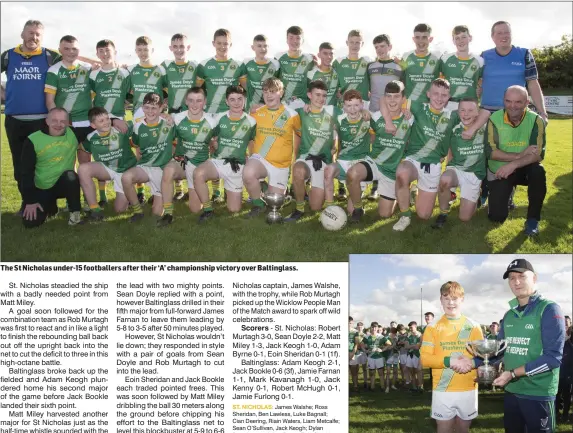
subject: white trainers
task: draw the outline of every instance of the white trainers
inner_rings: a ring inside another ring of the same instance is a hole
[[[391,387],[392,390],[398,390],[398,388],[393,385]]]
[[[71,212],[69,218],[68,223],[69,224],[67,225],[74,226],[80,223],[81,222],[81,218],[79,210],[74,212]]]
[[[385,393],[389,393],[389,387],[386,387],[385,389]]]
[[[407,216],[402,216],[398,221],[393,227],[394,232],[395,231],[403,231],[410,225],[411,221],[411,217]]]

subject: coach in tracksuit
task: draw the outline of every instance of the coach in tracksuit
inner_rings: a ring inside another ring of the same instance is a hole
[[[531,264],[526,259],[516,259],[509,264],[502,278],[509,279],[509,285],[515,297],[509,302],[510,310],[505,313],[497,340],[506,339],[507,347],[504,353],[504,372],[493,382],[494,386],[505,387],[504,404],[504,424],[506,433],[533,433],[538,432],[551,433],[555,432],[555,398],[558,387],[559,372],[565,338],[565,328],[563,315],[560,306],[545,298],[534,289],[538,278]]]
[[[2,88],[2,99],[5,99],[5,128],[12,156],[14,175],[20,193],[22,196],[21,161],[23,143],[29,135],[42,129],[46,125],[45,120],[48,112],[45,101],[44,86],[46,75],[49,67],[58,62],[61,56],[55,51],[41,47],[44,30],[43,24],[35,19],[27,21],[21,34],[22,44],[6,51],[1,54],[1,72],[6,72],[6,89]],[[19,212],[23,212],[23,201]]]

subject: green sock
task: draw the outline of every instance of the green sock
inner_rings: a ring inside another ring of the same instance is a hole
[[[259,198],[260,199],[254,199],[252,202],[253,206],[262,208],[265,207],[265,204],[263,200]]]
[[[106,192],[105,183],[102,188],[102,186],[99,186],[99,195],[100,201],[107,201]]]
[[[138,202],[136,205],[131,205],[131,208],[134,214],[139,214],[143,213],[141,206]]]
[[[305,206],[305,202],[303,201],[301,202],[296,202],[296,210],[297,210],[304,213]]]
[[[361,198],[355,203],[354,204],[354,208],[357,209],[362,209],[363,207],[362,199]]]
[[[203,203],[203,211],[206,212],[213,211],[213,205],[211,200],[210,200]]]
[[[173,203],[165,203],[163,204],[164,214],[168,214],[171,215],[173,214],[173,210],[174,208]]]
[[[440,209],[440,213],[441,215],[445,215],[447,216],[450,212],[450,208],[448,208],[445,210]]]
[[[326,207],[334,205],[334,201],[332,200],[325,200],[324,204],[324,208],[326,208]]]
[[[182,185],[181,181],[177,181],[176,183],[175,181],[175,192],[176,194],[180,194],[182,191]]]
[[[400,213],[400,217],[401,216],[411,217],[412,213],[410,209],[409,209],[405,211],[401,211]]]
[[[221,194],[219,189],[214,189],[213,194],[217,197],[219,197]]]
[[[89,206],[91,211],[94,212],[100,212],[104,210],[97,204],[94,205],[91,205]]]
[[[141,194],[144,193],[144,188],[143,184],[137,184],[137,189],[136,187],[137,193],[137,194]]]

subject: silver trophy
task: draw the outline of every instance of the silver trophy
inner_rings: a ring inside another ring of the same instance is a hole
[[[267,223],[272,224],[279,223],[283,223],[283,218],[279,211],[280,208],[284,205],[288,205],[292,201],[292,197],[290,196],[274,192],[266,192],[262,197],[262,199],[271,209],[266,218]]]
[[[487,385],[491,384],[497,376],[497,369],[494,367],[489,365],[489,357],[496,356],[506,349],[507,344],[506,340],[495,340],[486,339],[482,340],[469,341],[466,345],[467,350],[474,356],[478,356],[484,359],[484,365],[477,368],[478,378],[479,383]]]

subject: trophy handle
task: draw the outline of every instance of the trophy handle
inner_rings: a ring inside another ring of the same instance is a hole
[[[484,357],[474,351],[471,346],[469,342],[466,343],[466,348],[471,355],[475,357],[479,357],[483,358]]]
[[[497,355],[505,350],[507,346],[507,341],[505,340],[501,340],[501,343],[499,349],[496,351],[495,356],[497,356]]]
[[[285,199],[283,205],[284,206],[290,204],[292,201],[292,196],[288,195],[285,195]]]

